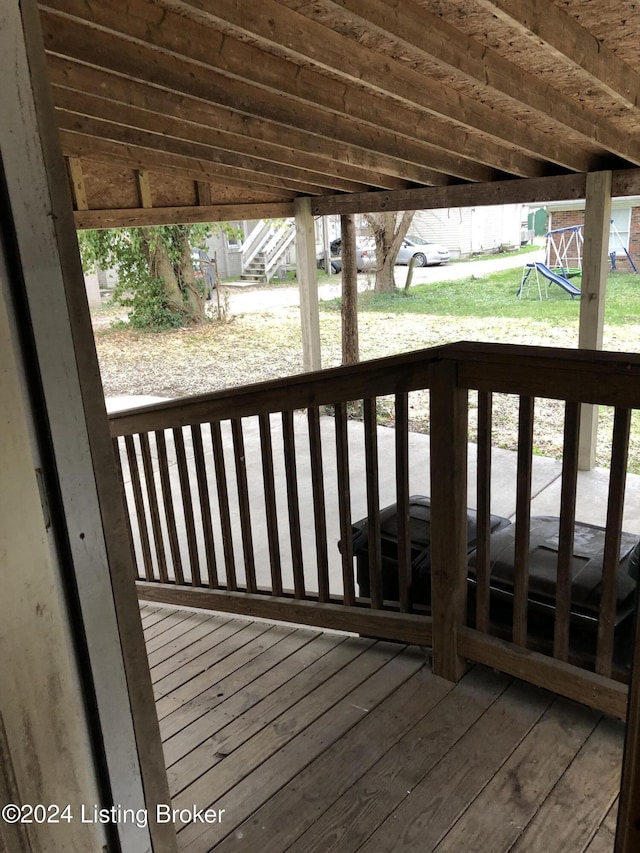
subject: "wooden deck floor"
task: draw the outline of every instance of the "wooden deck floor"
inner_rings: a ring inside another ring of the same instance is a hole
[[[174,808],[224,808],[220,824],[178,823],[178,843],[184,853],[259,851],[263,853],[390,852],[547,853],[551,851],[601,853],[612,850],[624,729],[622,724],[539,689],[475,666],[456,687],[432,674],[421,649],[328,633],[142,604],[142,615]]]

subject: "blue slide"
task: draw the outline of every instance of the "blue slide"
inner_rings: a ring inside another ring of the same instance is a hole
[[[537,262],[533,265],[537,271],[551,282],[554,283],[570,294],[572,298],[581,294],[581,290],[574,285],[566,278],[554,272],[543,263]]]

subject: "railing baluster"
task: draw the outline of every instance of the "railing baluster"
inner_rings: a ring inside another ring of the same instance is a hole
[[[216,421],[210,424],[218,500],[226,575],[226,585],[228,590],[237,591],[237,582],[228,494],[226,468],[220,422]]]
[[[289,526],[293,573],[295,598],[302,600],[305,596],[305,586],[299,505],[293,411],[284,411],[282,415],[284,451]]]
[[[239,501],[240,517],[247,590],[254,594],[257,590],[250,510],[244,442],[241,419],[235,417],[231,422],[237,485]]]
[[[273,596],[281,596],[283,591],[278,529],[272,443],[271,436],[270,416],[264,414],[259,416],[259,421],[262,461],[262,466],[265,495],[265,504],[270,561],[272,589]]]
[[[139,437],[142,454],[143,468],[150,513],[158,567],[159,581],[167,584],[168,580],[165,549],[160,518],[156,487],[148,433],[141,433]]]
[[[581,406],[574,402],[567,402],[565,408],[564,441],[560,511],[556,590],[556,606],[554,636],[554,657],[564,661],[568,660],[572,587],[572,571],[578,465],[578,449]]]
[[[318,579],[318,594],[320,602],[329,602],[329,593],[328,556],[323,471],[319,410],[312,406],[308,411],[308,422],[310,446],[310,454],[316,548]]]
[[[409,489],[408,392],[398,392],[395,397],[395,460],[396,482],[397,522],[397,533],[398,539],[397,548],[398,566],[397,564],[400,612],[409,612],[411,608],[412,569],[409,520]]]
[[[187,542],[191,571],[191,586],[201,586],[201,577],[191,491],[184,439],[182,428],[173,428],[174,444],[176,451],[177,466],[186,528]]]
[[[528,572],[530,537],[531,497],[533,442],[534,408],[535,402],[534,397],[524,396],[520,398],[518,432],[516,503],[516,526],[514,552],[514,573],[513,643],[526,647],[527,641],[528,593]]]
[[[491,477],[492,454],[491,450],[492,432],[492,414],[493,402],[491,392],[478,391],[477,468],[477,513],[476,568],[476,629],[488,634],[490,626],[490,553]]]
[[[180,585],[184,584],[184,577],[176,525],[175,514],[167,453],[165,434],[163,430],[156,430],[155,435],[164,507],[174,574],[175,582]]]
[[[368,550],[371,609],[381,609],[383,604],[382,581],[382,567],[380,521],[379,513],[380,509],[378,471],[376,398],[372,398],[363,400],[365,451],[365,460],[367,495],[368,537]]]
[[[620,558],[621,538],[631,417],[631,410],[617,408],[615,409],[605,539],[596,661],[596,672],[601,675],[611,676],[614,641],[616,606],[616,576]],[[635,661],[636,668],[640,662]]]
[[[346,605],[353,605],[355,601],[353,546],[351,523],[351,506],[347,420],[346,403],[337,403],[335,407],[335,419],[337,466],[337,478],[339,513],[340,529],[340,544],[343,578],[343,600]]]
[[[207,569],[208,588],[216,588],[218,584],[217,570],[209,493],[207,478],[207,471],[202,438],[202,428],[200,424],[191,425],[191,433],[194,451],[194,458],[203,531]]]
[[[132,435],[126,435],[125,443],[133,491],[136,514],[146,580],[151,581],[155,580],[149,538],[147,521],[142,492],[137,455]]]
[[[116,466],[118,476],[125,509],[124,513],[128,537],[133,561],[136,571],[136,577],[140,579],[140,573],[134,545],[129,506],[126,496],[120,451],[120,442],[119,437],[114,437],[112,441]]]

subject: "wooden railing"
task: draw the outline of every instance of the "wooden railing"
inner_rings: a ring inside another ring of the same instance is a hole
[[[434,672],[453,680],[461,676],[467,659],[484,663],[624,718],[626,711],[626,672],[614,666],[615,599],[631,409],[640,407],[640,356],[480,344],[458,344],[113,414],[110,420],[129,513],[141,597],[363,633],[432,647]],[[600,613],[592,658],[576,653],[571,644],[571,578],[578,475],[577,457],[580,411],[583,402],[615,407]],[[529,548],[536,397],[565,401],[554,636],[538,638],[529,626]],[[515,582],[509,623],[496,624],[491,608],[490,517],[493,502],[492,398],[496,392],[518,398],[517,471],[514,484]],[[412,494],[431,495],[431,603],[427,608],[415,596],[409,525],[409,499]],[[478,528],[472,613],[468,612],[467,506],[475,500],[468,487],[468,392],[477,392],[478,427],[475,483]],[[430,436],[419,436],[409,430],[412,393],[430,391]],[[379,508],[397,503],[396,553],[392,562],[382,552]],[[366,546],[358,553],[361,592],[354,580],[353,521],[366,518]],[[395,429],[378,427],[377,403],[391,395]],[[395,573],[396,600],[384,598],[383,580],[389,572]]]

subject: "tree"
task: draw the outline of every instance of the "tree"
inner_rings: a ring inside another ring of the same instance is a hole
[[[341,215],[342,276],[342,309],[341,313],[342,325],[342,365],[354,364],[359,361],[358,323],[357,304],[357,280],[355,224],[354,215]]]
[[[414,217],[414,211],[406,211],[401,214],[393,212],[364,214],[364,218],[371,230],[375,241],[376,259],[376,275],[374,287],[375,292],[393,292],[396,287],[394,275],[394,265],[398,252]]]
[[[113,299],[130,310],[129,319],[132,325],[139,328],[167,328],[205,322],[206,287],[196,277],[191,255],[192,247],[203,246],[205,238],[212,233],[208,225],[173,225],[79,232],[79,243],[85,271],[114,268],[119,276]]]

